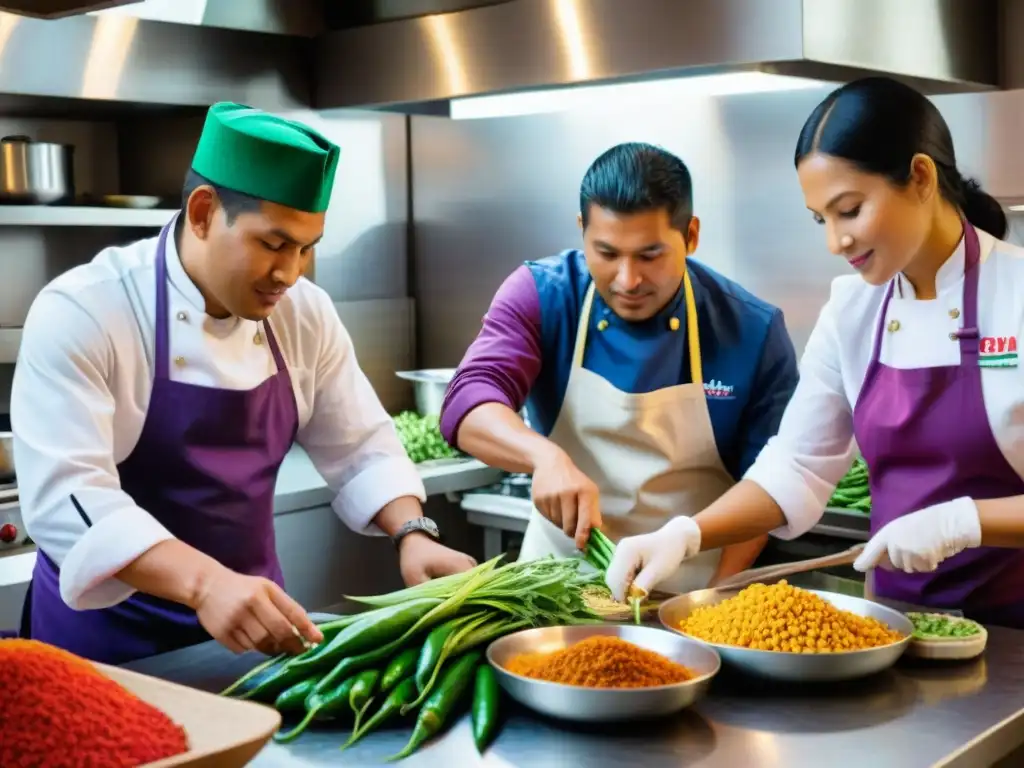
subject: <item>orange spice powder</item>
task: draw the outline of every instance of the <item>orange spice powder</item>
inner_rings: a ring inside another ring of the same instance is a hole
[[[661,655],[614,636],[594,636],[557,652],[524,654],[512,658],[505,667],[509,672],[525,677],[568,685],[596,688],[644,688],[684,682],[696,677],[693,672]]]
[[[0,640],[0,725],[4,734],[0,742],[0,765],[4,768],[76,768],[90,766],[109,768],[130,768],[187,752],[190,746],[185,731],[164,714],[104,675],[86,660],[50,645],[30,640]]]

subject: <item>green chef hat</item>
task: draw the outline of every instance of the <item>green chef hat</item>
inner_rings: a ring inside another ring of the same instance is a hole
[[[192,163],[192,169],[211,183],[264,200],[302,211],[319,213],[327,210],[341,148],[305,125],[239,104],[221,102],[210,107]]]

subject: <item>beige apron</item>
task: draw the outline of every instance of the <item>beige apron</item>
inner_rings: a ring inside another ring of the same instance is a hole
[[[656,530],[676,515],[694,516],[729,489],[735,482],[723,465],[716,446],[704,392],[695,304],[689,274],[684,275],[691,382],[643,394],[623,393],[599,375],[582,367],[594,291],[592,282],[586,294],[577,330],[572,366],[561,411],[549,436],[599,488],[604,531],[613,541]],[[518,559],[527,560],[551,555],[570,557],[577,553],[574,541],[534,509]],[[717,568],[722,550],[711,550],[685,562],[678,572],[659,586],[666,591],[685,592],[706,588]]]

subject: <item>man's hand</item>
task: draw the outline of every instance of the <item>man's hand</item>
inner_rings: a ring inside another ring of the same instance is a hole
[[[305,650],[303,639],[309,643],[322,643],[323,636],[310,619],[305,610],[273,582],[265,578],[243,575],[222,567],[205,580],[197,594],[195,608],[200,623],[214,639],[235,653],[257,650],[269,655],[285,652],[296,654]]]
[[[476,566],[476,561],[468,555],[444,546],[426,534],[414,532],[405,536],[399,544],[400,571],[406,586],[413,586],[435,578],[464,572]]]
[[[560,449],[552,452],[545,460],[538,462],[534,470],[532,485],[533,504],[544,517],[563,530],[566,535],[574,539],[578,549],[583,550],[586,546],[592,529],[601,527],[602,520],[599,505],[599,492],[595,483],[578,469],[568,456]]]

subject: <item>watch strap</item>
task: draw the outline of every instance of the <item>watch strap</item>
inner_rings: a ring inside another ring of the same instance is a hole
[[[433,520],[425,517],[421,517],[408,521],[402,525],[392,538],[393,543],[396,547],[407,536],[412,533],[424,533],[439,542],[441,538],[440,533],[436,524]]]

